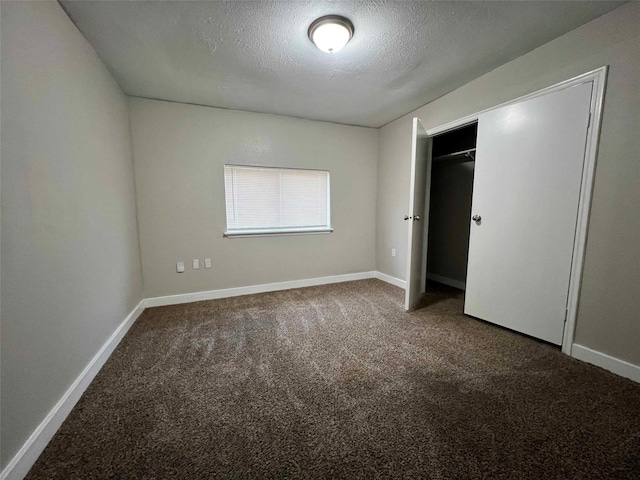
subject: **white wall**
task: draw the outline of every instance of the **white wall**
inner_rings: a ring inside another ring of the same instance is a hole
[[[142,296],[127,99],[86,41],[56,2],[2,2],[1,9],[1,158],[1,200],[2,204],[1,255],[2,338],[1,343],[1,463],[5,466]]]
[[[377,269],[383,273],[404,279],[406,265],[407,227],[402,218],[408,211],[409,173],[412,117],[418,116],[428,129],[516,98],[605,65],[610,65],[587,245],[586,256],[575,339],[577,343],[640,366],[640,294],[640,216],[637,211],[640,204],[640,165],[638,161],[640,110],[640,3],[631,2],[495,70],[383,127],[380,133],[378,181],[377,242]],[[389,251],[392,247],[397,249],[398,255],[392,258]]]
[[[375,203],[377,160],[377,130],[285,117],[133,98],[130,104],[142,262],[146,297],[153,297],[367,271],[375,269]],[[224,163],[323,169],[330,170],[333,234],[250,238],[223,238],[225,215],[223,167]],[[212,269],[192,270],[190,261],[194,259],[212,258]],[[185,260],[186,273],[176,274],[176,263]]]

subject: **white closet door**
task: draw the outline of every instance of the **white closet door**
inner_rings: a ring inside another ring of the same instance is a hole
[[[419,300],[421,295],[422,277],[426,260],[423,245],[426,240],[425,235],[429,209],[427,193],[430,183],[430,165],[429,138],[420,120],[416,117],[413,122],[412,158],[410,184],[410,205],[409,214],[404,217],[409,224],[408,229],[408,252],[406,277],[407,283],[405,294],[405,308],[408,310],[414,307]]]
[[[472,211],[472,217],[481,219],[471,221],[471,227],[464,313],[556,344],[561,344],[566,313],[567,299],[589,115],[592,83],[588,83],[487,112],[479,117]]]

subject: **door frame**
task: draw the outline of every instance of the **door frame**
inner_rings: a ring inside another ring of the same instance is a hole
[[[562,352],[571,356],[574,338],[585,255],[587,235],[590,213],[602,118],[606,85],[608,66],[604,66],[534,92],[447,123],[427,130],[427,134],[430,138],[473,123],[478,121],[480,115],[492,110],[563,90],[584,83],[593,82],[590,109],[590,120],[588,126],[577,216],[576,229],[569,282],[567,306],[562,345]]]

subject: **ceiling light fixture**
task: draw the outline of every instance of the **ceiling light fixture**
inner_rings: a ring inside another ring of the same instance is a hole
[[[353,37],[354,29],[352,22],[348,19],[344,17],[336,15],[328,15],[317,19],[311,24],[308,30],[308,38],[322,51],[328,53],[334,53],[342,49],[349,41]]]

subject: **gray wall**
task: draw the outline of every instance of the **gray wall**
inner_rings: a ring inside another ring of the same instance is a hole
[[[2,64],[1,79],[1,201],[2,205],[1,256],[2,339],[1,348],[1,463],[4,467],[122,321],[143,297],[138,247],[133,174],[128,117],[127,100],[92,49],[56,2],[2,2],[1,21]]]
[[[460,163],[445,160],[433,163],[431,181],[431,188],[427,261],[427,269],[429,274],[435,274],[465,284],[466,278],[471,205],[475,161]]]
[[[377,160],[377,130],[283,117],[150,100],[131,98],[130,105],[142,261],[146,297],[152,297],[375,270],[375,207]],[[330,170],[333,234],[229,239],[222,236],[225,228],[225,210],[223,168],[224,163],[323,169]],[[212,258],[212,269],[192,270],[191,260]],[[176,274],[176,263],[179,259],[185,261],[186,273]]]
[[[382,272],[404,280],[406,266],[407,228],[402,219],[408,208],[409,174],[412,116],[419,116],[426,128],[431,128],[496,105],[605,65],[610,65],[587,245],[584,272],[575,339],[577,343],[640,366],[640,294],[640,214],[640,170],[639,153],[640,96],[640,2],[631,2],[493,71],[381,128],[378,174],[377,251],[377,269]],[[392,258],[389,251],[393,246],[399,254]]]

